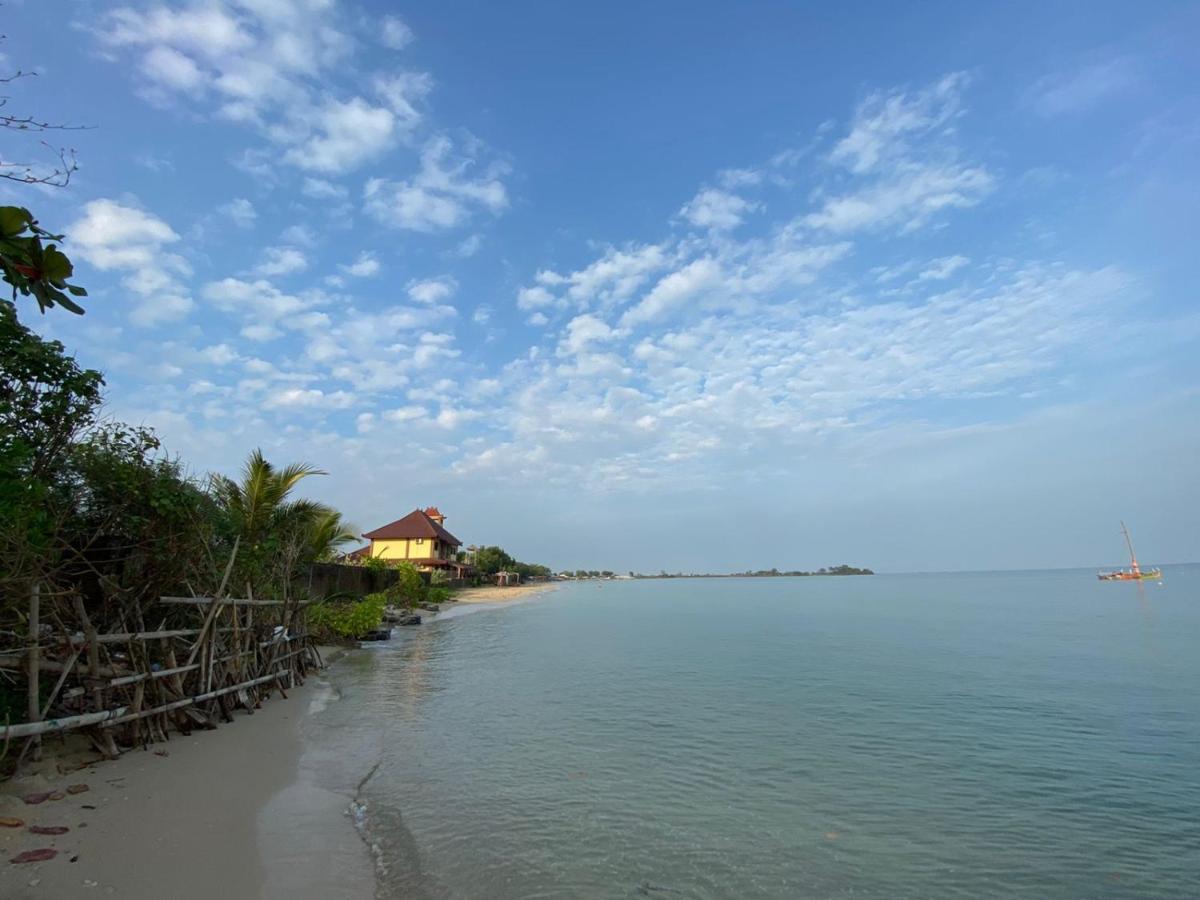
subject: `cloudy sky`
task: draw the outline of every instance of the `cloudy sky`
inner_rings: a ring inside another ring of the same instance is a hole
[[[896,4],[359,2],[324,0],[53,3],[6,1],[4,66],[40,72],[9,87],[12,108],[95,128],[70,134],[81,168],[66,190],[7,189],[0,200],[32,206],[46,226],[62,232],[90,298],[82,320],[56,310],[36,324],[107,375],[110,415],[153,426],[195,471],[233,471],[255,445],[277,461],[309,460],[329,471],[310,488],[368,530],[424,504],[439,504],[458,536],[559,567],[727,570],[857,563],[893,571],[1121,563],[1118,519],[1128,520],[1148,562],[1200,559],[1200,316],[1194,267],[1200,232],[1200,11],[1195,4]],[[39,159],[39,147],[6,139],[5,156]]]

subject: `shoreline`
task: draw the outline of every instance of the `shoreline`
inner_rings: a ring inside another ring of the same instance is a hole
[[[377,873],[369,845],[351,815],[355,797],[323,787],[305,762],[304,721],[339,699],[329,680],[330,669],[357,647],[320,647],[326,666],[284,697],[274,696],[252,715],[238,710],[234,722],[187,736],[172,732],[167,742],[126,751],[114,761],[102,758],[80,741],[64,747],[49,743],[43,761],[28,765],[21,775],[0,785],[0,816],[22,820],[21,827],[0,827],[0,895],[7,900],[29,900],[77,896],[171,897],[183,900],[212,900],[213,896],[276,898],[303,896],[374,897]],[[489,586],[459,590],[451,607],[511,603],[558,589],[560,583],[548,582],[505,587]],[[41,848],[56,849],[57,857],[43,862],[12,864],[18,853]],[[61,792],[61,798],[29,806],[21,797],[36,792]],[[47,837],[28,832],[29,826],[67,826],[67,833]],[[88,784],[84,793],[66,793],[67,786]]]
[[[320,672],[284,697],[274,696],[252,715],[240,711],[235,720],[212,731],[197,730],[189,736],[173,733],[168,742],[125,752],[116,760],[99,759],[63,774],[71,756],[51,752],[26,774],[0,785],[0,816],[22,819],[22,828],[0,827],[0,897],[22,900],[80,896],[169,897],[204,900],[217,896],[242,897],[296,896],[280,875],[282,861],[264,852],[269,844],[276,851],[267,813],[278,798],[297,788],[304,745],[301,727],[318,697]],[[62,791],[75,784],[88,784],[88,791],[33,805],[23,803],[22,796],[37,791]],[[19,852],[52,847],[59,855],[45,862],[17,864],[10,862]],[[330,818],[324,833],[343,827],[363,855],[367,853],[349,822]],[[69,827],[68,833],[51,837],[30,834],[28,825]],[[333,811],[328,797],[317,807],[323,819]],[[327,670],[342,654],[326,647]],[[373,883],[360,896],[372,897]]]
[[[561,586],[561,582],[539,582],[533,583],[502,587],[498,586],[488,586],[465,588],[461,589],[454,594],[453,601],[460,603],[500,603],[522,599],[557,589]]]

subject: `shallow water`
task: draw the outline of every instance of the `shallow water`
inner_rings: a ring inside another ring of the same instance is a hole
[[[1164,585],[1101,584],[1088,572],[583,583],[507,608],[483,608],[398,633],[398,639],[340,662],[331,675],[341,699],[309,718],[305,765],[335,791],[357,796],[356,816],[376,856],[379,897],[556,898],[580,897],[743,898],[849,897],[1190,898],[1200,896],[1200,567],[1167,569]]]

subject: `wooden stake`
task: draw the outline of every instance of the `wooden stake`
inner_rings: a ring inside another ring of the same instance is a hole
[[[39,690],[40,668],[40,585],[35,582],[31,587],[29,609],[28,688],[28,698],[27,713],[30,723],[38,723],[41,719]],[[41,746],[40,737],[35,736],[32,751],[32,758],[36,761],[41,759]]]

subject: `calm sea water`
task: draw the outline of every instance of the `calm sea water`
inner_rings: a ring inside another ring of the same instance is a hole
[[[1088,572],[584,583],[508,608],[480,608],[397,634],[399,640],[340,662],[330,675],[341,698],[310,718],[308,765],[359,797],[358,816],[378,862],[379,896],[414,898],[1011,898],[1194,898],[1200,896],[1200,567],[1167,569],[1164,585],[1101,584]]]

